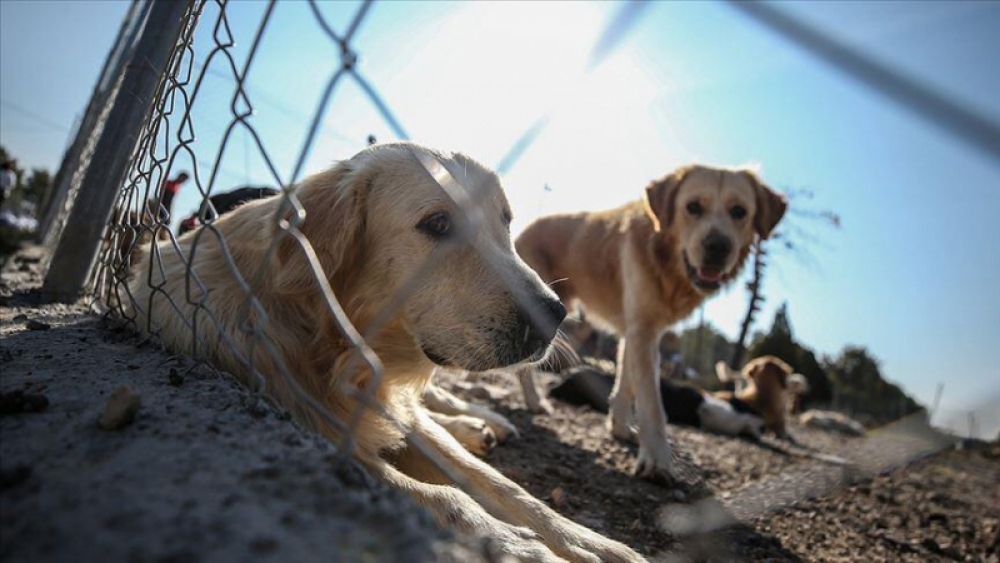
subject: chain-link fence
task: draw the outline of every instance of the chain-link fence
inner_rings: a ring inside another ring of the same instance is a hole
[[[343,458],[351,455],[356,431],[364,418],[375,415],[404,434],[409,429],[376,399],[384,373],[382,361],[366,341],[392,321],[414,289],[425,283],[428,272],[441,267],[456,247],[440,245],[365,327],[354,326],[334,292],[328,275],[303,227],[308,218],[298,192],[303,171],[337,84],[345,80],[355,80],[400,139],[407,135],[358,68],[351,41],[367,15],[372,2],[362,2],[343,32],[333,29],[316,2],[309,2],[310,12],[339,55],[339,64],[332,68],[289,176],[282,177],[252,119],[257,107],[247,86],[276,2],[268,2],[243,58],[237,55],[227,2],[209,0],[186,4],[183,13],[177,13],[176,2],[153,2],[151,21],[177,16],[177,33],[130,156],[123,187],[117,191],[107,231],[102,235],[96,264],[87,283],[88,292],[139,331],[160,337],[166,320],[153,313],[152,301],[163,298],[188,330],[190,341],[179,347],[195,356],[226,357],[232,370],[269,400],[275,389],[272,378],[279,378],[291,394],[281,406],[295,413],[299,422],[334,439]],[[315,311],[317,319],[328,317],[354,354],[340,367],[343,374],[366,369],[372,381],[362,389],[346,385],[335,391],[356,400],[357,410],[335,413],[292,372],[291,362],[269,337],[270,315],[254,293],[264,277],[286,267],[277,258],[279,246],[292,243],[307,259],[292,266],[308,268],[325,311]],[[280,209],[262,229],[274,233],[264,261],[250,271],[234,262],[230,242],[214,223],[226,209],[218,209],[223,159],[238,129],[250,137],[271,176],[267,182],[278,189],[257,191],[257,196],[280,198]],[[460,211],[454,229],[470,235],[479,229],[483,214],[476,192],[459,182],[438,159],[421,151],[410,152]],[[195,111],[205,94],[206,76],[226,73],[233,83],[228,119],[214,149],[197,140],[203,133]],[[244,292],[240,311],[215,311],[207,295],[217,287],[192,266],[195,257],[205,245],[219,246],[227,264],[226,272]],[[194,232],[181,241],[171,228],[171,180],[183,167],[201,198],[198,214],[187,224]],[[185,283],[189,289],[182,294],[166,290],[168,253],[186,265]],[[431,448],[424,447],[419,436],[408,435],[408,440],[458,484],[464,479]],[[226,350],[222,354],[205,348],[214,341],[198,331],[199,319],[209,319]],[[510,281],[509,292],[516,298],[525,298],[521,289],[499,264],[492,264],[496,277]]]
[[[259,132],[254,117],[262,110],[250,85],[276,3],[261,4],[261,15],[252,35],[238,38],[246,47],[237,48],[230,5],[223,0],[151,0],[134,4],[61,173],[60,185],[43,226],[46,240],[59,243],[44,291],[54,297],[72,297],[85,292],[139,329],[158,335],[164,321],[150,312],[152,299],[165,299],[190,332],[186,351],[203,355],[207,336],[198,332],[205,320],[221,335],[220,344],[249,384],[265,394],[269,378],[279,378],[290,391],[292,400],[309,411],[301,416],[336,440],[342,456],[352,453],[353,433],[365,416],[378,416],[404,434],[408,429],[376,400],[384,368],[367,339],[395,317],[411,293],[426,280],[429,272],[446,265],[454,246],[439,246],[364,327],[355,326],[338,299],[304,226],[312,219],[304,213],[299,187],[338,85],[352,80],[398,139],[408,138],[402,123],[363,72],[353,43],[370,10],[371,2],[363,1],[341,29],[330,23],[315,0],[307,2],[313,23],[323,30],[337,62],[326,69],[327,77],[287,175],[271,156],[274,141]],[[302,255],[324,310],[316,314],[331,319],[347,347],[355,351],[342,370],[364,369],[372,374],[371,386],[339,389],[360,405],[357,412],[331,413],[313,393],[303,388],[286,358],[267,334],[272,321],[254,292],[261,280],[285,267],[276,258],[280,245],[291,245]],[[996,157],[1000,136],[989,121],[958,110],[877,64],[858,57],[764,5],[734,3],[740,9],[824,57]],[[279,210],[263,228],[274,234],[261,262],[249,271],[234,262],[225,236],[216,224],[225,207],[218,198],[228,182],[224,160],[239,136],[269,176],[256,182],[272,189],[258,189],[240,201],[266,196],[280,201]],[[411,153],[459,212],[459,231],[471,234],[482,226],[483,214],[477,194],[433,155],[417,151]],[[226,271],[212,274],[230,276],[243,293],[239,311],[216,311],[206,297],[212,284],[190,265],[203,245],[218,247],[226,258]],[[592,65],[607,55],[642,16],[643,2],[628,2],[611,18],[593,52]],[[199,211],[184,224],[192,232],[181,238],[172,228],[179,221],[171,206],[179,171],[185,171],[200,200]],[[231,87],[224,113],[212,110],[211,118],[199,118],[198,107],[214,103],[207,93],[209,80],[222,76]],[[547,124],[544,117],[531,125],[505,156],[497,169],[508,170]],[[492,272],[527,312],[534,310],[511,273],[494,260]],[[167,291],[166,255],[188,266],[184,270],[185,295]],[[458,483],[462,478],[443,462],[440,468]],[[146,301],[133,294],[137,283],[145,285]],[[435,450],[426,447],[423,454],[435,460]],[[464,242],[479,252],[475,237]],[[480,254],[489,263],[491,253]]]

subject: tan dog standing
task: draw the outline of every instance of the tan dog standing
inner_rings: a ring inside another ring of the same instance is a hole
[[[736,278],[756,238],[767,238],[786,211],[786,200],[763,183],[753,171],[695,165],[683,167],[646,188],[644,198],[610,211],[547,216],[529,225],[516,241],[516,250],[568,306],[579,301],[590,319],[598,319],[623,337],[619,345],[617,378],[609,416],[610,431],[620,439],[632,439],[633,426],[637,426],[640,449],[636,473],[650,478],[670,480],[672,476],[665,412],[659,399],[657,369],[660,363],[658,344],[663,331],[684,318],[721,287]],[[535,410],[544,408],[530,368],[519,372],[528,405]]]

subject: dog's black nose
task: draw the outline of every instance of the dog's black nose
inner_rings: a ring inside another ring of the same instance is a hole
[[[546,345],[555,337],[558,328],[567,314],[566,308],[560,300],[544,296],[534,299],[530,311],[522,306],[519,311],[521,317],[527,328],[527,334],[528,340],[535,344]]]
[[[703,246],[706,265],[721,265],[729,255],[733,248],[733,244],[729,237],[719,233],[711,232],[703,241]]]

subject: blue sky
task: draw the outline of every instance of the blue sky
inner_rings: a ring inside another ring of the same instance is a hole
[[[808,189],[816,195],[806,206],[832,209],[843,218],[842,230],[814,227],[813,264],[805,264],[784,253],[775,256],[766,286],[768,300],[758,328],[767,328],[776,306],[787,299],[797,337],[821,353],[833,354],[846,344],[863,344],[883,361],[883,373],[929,404],[938,382],[946,384],[939,422],[964,425],[968,410],[978,410],[982,428],[994,434],[1000,426],[1000,252],[1000,165],[719,2],[658,3],[649,7],[621,47],[591,73],[586,71],[593,44],[617,6],[609,3],[376,3],[355,40],[361,73],[380,91],[414,141],[462,151],[495,166],[518,136],[541,115],[550,115],[548,126],[504,179],[520,229],[538,214],[610,207],[636,197],[649,180],[691,160],[719,164],[760,163],[764,178],[779,189]],[[123,2],[32,2],[4,0],[0,9],[0,141],[26,165],[56,168],[70,127],[83,108],[127,5]],[[810,2],[779,5],[1000,123],[1000,77],[995,60],[1000,48],[1000,4],[983,2]],[[252,121],[284,182],[288,180],[321,91],[339,59],[304,2],[279,2],[254,62],[247,89],[256,111]],[[385,141],[394,136],[355,84],[339,84],[305,168],[314,172],[359,150],[370,133]],[[174,167],[197,168],[207,183],[227,123],[233,87],[217,57],[194,106],[197,162],[181,156]],[[213,189],[224,190],[242,183],[274,183],[249,137],[237,128],[227,144]],[[241,64],[265,3],[237,2],[230,7],[235,59]],[[740,284],[708,304],[705,315],[725,332],[734,335],[747,298]],[[322,5],[335,29],[343,29],[357,6],[351,2]],[[175,218],[197,206],[198,191],[189,185],[178,200]],[[199,30],[197,63],[203,64],[211,26]],[[204,22],[217,16],[210,6]]]

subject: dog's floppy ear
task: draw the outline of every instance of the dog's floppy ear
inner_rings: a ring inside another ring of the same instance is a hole
[[[351,267],[361,255],[364,245],[363,236],[365,225],[365,207],[372,176],[359,169],[350,161],[346,161],[329,170],[305,179],[296,192],[296,197],[305,213],[305,218],[298,229],[309,241],[318,258],[326,279],[333,279],[336,274]],[[282,236],[277,252],[281,270],[276,276],[278,293],[298,293],[317,290],[313,272],[304,250],[292,235],[282,233],[279,228],[275,236]],[[291,215],[292,211],[284,211],[286,217]]]
[[[762,239],[767,239],[783,216],[787,208],[787,201],[785,196],[775,191],[761,180],[757,174],[749,170],[742,171],[749,179],[755,188],[756,196],[756,213],[754,219],[754,229]]]
[[[651,218],[656,232],[669,227],[673,220],[677,192],[686,175],[693,169],[692,165],[679,168],[662,179],[652,182],[645,190],[644,204],[647,215]]]

